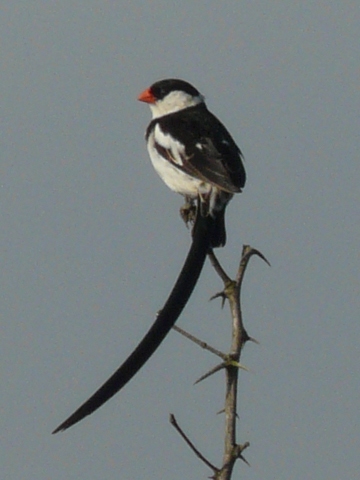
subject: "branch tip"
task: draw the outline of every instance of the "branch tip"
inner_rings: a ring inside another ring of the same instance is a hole
[[[252,247],[248,245],[244,245],[243,247],[242,256],[242,261],[247,261],[249,260],[251,256],[255,255],[259,257],[266,263],[271,267],[271,265],[269,261],[267,259],[264,254],[262,254],[259,250]]]

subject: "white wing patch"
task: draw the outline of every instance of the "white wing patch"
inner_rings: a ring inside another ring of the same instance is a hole
[[[166,149],[170,151],[172,159],[175,164],[182,166],[183,164],[183,160],[182,158],[185,154],[185,148],[183,144],[176,140],[170,135],[163,132],[157,123],[154,130],[154,136],[155,142]]]

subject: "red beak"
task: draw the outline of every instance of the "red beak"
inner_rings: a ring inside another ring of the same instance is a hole
[[[145,90],[138,96],[138,100],[147,103],[155,103],[156,101],[156,99],[149,88]]]

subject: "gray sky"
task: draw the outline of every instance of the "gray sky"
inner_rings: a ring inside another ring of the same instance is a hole
[[[49,433],[105,381],[136,346],[166,298],[189,248],[190,236],[177,215],[182,199],[167,189],[154,172],[148,158],[143,135],[150,118],[150,109],[136,101],[137,94],[156,80],[175,76],[193,83],[206,97],[209,108],[224,122],[245,154],[248,180],[244,193],[234,199],[227,211],[228,245],[218,253],[222,264],[234,275],[243,243],[259,248],[273,264],[271,269],[257,259],[252,260],[243,289],[243,311],[247,329],[261,344],[247,344],[242,360],[252,372],[241,374],[239,442],[251,441],[246,457],[253,467],[238,463],[234,479],[356,479],[360,468],[359,401],[359,292],[359,64],[359,3],[355,1],[249,1],[149,2],[79,1],[5,2],[0,15],[1,65],[1,162],[0,166],[1,264],[0,406],[1,412],[1,469],[6,480],[61,479],[207,478],[209,471],[195,458],[167,421],[171,411],[202,452],[216,465],[221,462],[223,418],[216,414],[223,405],[224,380],[221,373],[193,388],[192,382],[218,361],[173,332],[149,363],[121,393],[92,416],[65,433],[53,436]],[[207,300],[222,284],[208,265],[178,324],[224,351],[230,339],[230,318],[227,310]]]

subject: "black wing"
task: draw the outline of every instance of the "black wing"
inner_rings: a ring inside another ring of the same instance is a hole
[[[183,165],[175,164],[190,175],[210,183],[230,193],[240,192],[245,183],[246,179],[242,153],[225,127],[207,108],[204,103],[159,118],[152,121],[148,127],[147,136],[157,122],[163,133],[168,134],[185,146],[185,153],[182,157]],[[167,151],[167,157],[172,161],[171,151]]]

